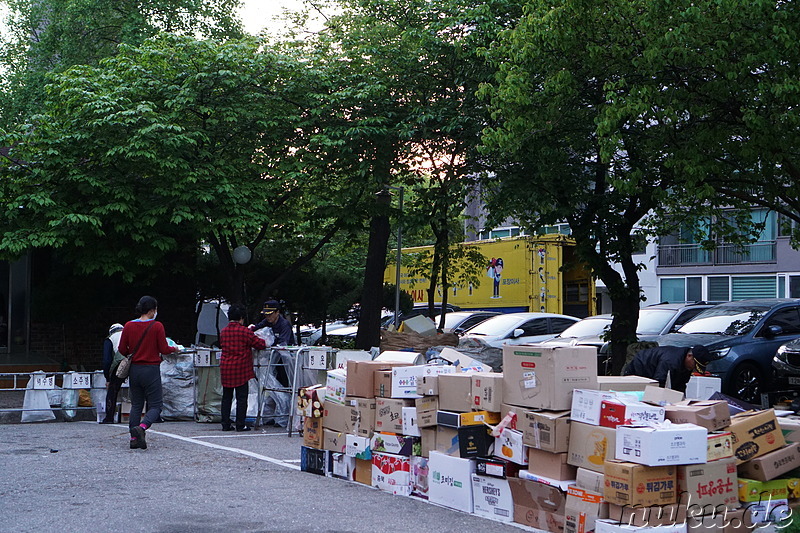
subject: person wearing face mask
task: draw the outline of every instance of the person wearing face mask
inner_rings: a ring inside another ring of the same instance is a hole
[[[131,449],[146,449],[145,432],[155,421],[159,420],[162,406],[162,388],[160,372],[161,354],[169,354],[180,350],[179,346],[169,346],[163,324],[156,320],[158,303],[154,297],[144,295],[139,301],[135,309],[140,317],[125,324],[120,339],[118,350],[124,356],[132,355],[129,377],[129,390],[131,401],[131,411],[129,421]],[[146,400],[148,409],[143,418],[141,414]]]

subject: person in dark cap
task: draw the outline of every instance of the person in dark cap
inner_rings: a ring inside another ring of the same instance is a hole
[[[119,323],[115,323],[109,328],[108,335],[104,340],[103,345],[103,373],[106,380],[105,418],[98,423],[105,424],[111,424],[115,422],[117,397],[124,380],[116,376],[116,369],[123,357],[118,351],[123,325]]]
[[[251,330],[257,330],[266,327],[270,327],[275,337],[274,346],[285,346],[294,345],[294,337],[290,322],[280,312],[280,305],[278,301],[273,300],[266,301],[262,310],[264,317],[259,323],[249,326]]]
[[[709,351],[705,346],[697,345],[692,347],[660,346],[639,351],[623,370],[623,375],[634,375],[653,379],[659,382],[660,386],[664,387],[669,375],[671,388],[685,393],[687,384],[693,372],[704,373],[706,364],[711,360]]]

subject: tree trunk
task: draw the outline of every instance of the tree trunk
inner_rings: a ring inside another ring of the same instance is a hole
[[[355,344],[356,349],[368,350],[373,347],[380,346],[380,318],[382,306],[383,282],[390,231],[388,212],[388,206],[391,198],[388,193],[379,193],[376,197],[376,213],[373,217],[370,224],[370,232],[364,277],[364,284],[361,301],[361,308]]]

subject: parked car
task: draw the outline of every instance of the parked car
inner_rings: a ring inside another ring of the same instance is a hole
[[[429,318],[429,307],[427,303],[415,303],[413,309],[407,312],[401,312],[398,324],[410,318],[421,315]],[[394,323],[394,311],[381,319],[381,328],[387,328]],[[447,309],[446,313],[455,312],[462,310],[458,305],[447,304],[446,309]],[[441,304],[434,304],[434,316],[440,315],[442,312],[442,308]]]
[[[470,339],[498,349],[505,345],[530,344],[550,339],[573,324],[580,320],[575,317],[550,313],[534,313],[524,312],[518,313],[501,314],[490,318],[470,328],[462,335],[462,339]]]
[[[771,381],[773,360],[779,347],[789,341],[800,338],[800,300],[772,298],[768,299],[750,299],[723,303],[705,310],[674,333],[639,339],[656,341],[659,345],[684,346],[705,345],[714,357],[705,370],[721,378],[723,393],[760,405],[761,393],[767,390]]]
[[[800,383],[800,338],[782,344],[777,350],[772,364],[774,372],[775,382],[773,387],[777,390],[783,390],[789,388],[796,388]]]
[[[445,333],[454,332],[452,333],[461,334],[468,329],[494,316],[501,314],[499,311],[453,311],[445,314],[445,321],[443,331]],[[438,328],[441,318],[441,313],[433,319]]]

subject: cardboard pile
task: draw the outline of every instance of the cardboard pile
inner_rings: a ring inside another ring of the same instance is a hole
[[[305,418],[302,470],[352,480],[395,494],[424,498],[440,505],[494,519],[561,533],[635,531],[748,531],[785,516],[792,498],[800,497],[800,479],[792,478],[792,470],[800,466],[800,420],[779,422],[773,409],[731,414],[726,400],[684,400],[680,393],[652,386],[654,381],[637,377],[597,377],[595,348],[585,347],[508,346],[503,349],[504,373],[478,372],[453,365],[414,365],[397,361],[348,361],[346,373],[330,371],[327,386],[305,389],[300,400]]]

